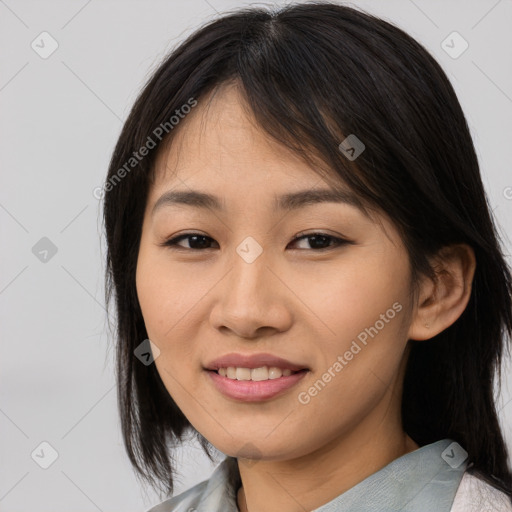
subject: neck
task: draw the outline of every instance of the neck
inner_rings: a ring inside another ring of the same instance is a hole
[[[398,436],[386,431],[364,433],[359,429],[357,435],[349,436],[342,441],[338,439],[314,453],[296,459],[283,461],[270,461],[260,460],[255,464],[247,466],[240,460],[238,464],[243,486],[238,490],[237,502],[240,512],[302,512],[315,509],[327,503],[399,457],[419,448],[417,444],[401,430]]]

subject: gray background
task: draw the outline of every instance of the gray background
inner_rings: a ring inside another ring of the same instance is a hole
[[[111,346],[107,337],[103,292],[105,242],[102,233],[100,204],[92,192],[102,184],[113,146],[140,86],[167,52],[201,24],[224,10],[251,3],[222,0],[154,1],[32,1],[0,0],[0,164],[1,168],[0,209],[1,237],[0,310],[1,347],[0,374],[0,511],[143,511],[161,499],[149,489],[139,487],[123,450],[118,421]],[[512,121],[512,1],[475,1],[377,0],[351,2],[400,26],[427,47],[449,75],[466,114],[480,160],[484,183],[504,240],[506,254],[510,254],[512,226]],[[191,444],[179,453],[181,475],[176,485],[177,493],[208,477],[213,468],[197,446]],[[508,367],[499,409],[508,443],[512,448],[512,407]],[[469,48],[456,59],[447,54],[440,43],[455,30],[469,43]],[[60,46],[45,60],[30,47],[43,31],[48,31]],[[52,453],[40,443],[48,442],[59,456],[47,470],[39,467]],[[46,236],[57,250],[53,256],[47,240],[39,241]]]

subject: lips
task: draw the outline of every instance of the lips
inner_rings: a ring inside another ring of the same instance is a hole
[[[264,380],[260,381],[231,379],[220,375],[215,370],[205,371],[206,376],[219,392],[227,398],[238,402],[255,403],[273,399],[283,395],[297,385],[308,374],[307,370],[295,372],[288,376],[284,376],[271,380]]]
[[[219,357],[205,365],[206,370],[216,371],[220,368],[236,367],[241,368],[247,368],[251,369],[258,368],[265,366],[279,368],[283,370],[288,369],[293,372],[297,372],[303,370],[310,370],[307,366],[299,363],[295,363],[280,357],[265,353],[247,355],[235,353],[232,353]]]

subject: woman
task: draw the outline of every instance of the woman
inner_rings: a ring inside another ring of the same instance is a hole
[[[511,510],[512,478],[491,387],[512,329],[512,278],[500,248],[464,114],[445,73],[421,45],[390,23],[348,7],[323,2],[289,6],[277,12],[251,8],[226,15],[204,26],[174,50],[148,81],[127,119],[113,155],[105,187],[104,214],[107,239],[107,300],[116,293],[118,394],[124,440],[131,461],[142,478],[173,493],[173,449],[192,431],[210,457],[214,448],[227,456],[209,479],[153,508],[150,512],[185,511],[410,511]]]

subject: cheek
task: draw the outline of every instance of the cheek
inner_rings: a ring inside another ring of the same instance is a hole
[[[165,252],[156,251],[141,246],[137,266],[136,279],[137,295],[148,334],[158,345],[163,347],[167,342],[166,340],[178,339],[176,333],[183,329],[190,322],[189,318],[207,290],[205,283],[192,282],[188,273],[178,266],[169,264],[165,257]]]
[[[404,319],[409,289],[409,281],[407,271],[407,261],[402,254],[380,251],[362,251],[349,258],[344,258],[334,269],[332,265],[319,266],[313,277],[306,273],[300,286],[304,293],[304,300],[318,319],[329,345],[339,349],[366,329],[372,327],[379,320],[378,331],[391,331],[395,333]],[[384,319],[380,320],[382,314]]]
[[[305,401],[314,396],[315,407],[330,415],[330,404],[335,403],[344,409],[349,416],[355,417],[364,416],[382,396],[397,374],[407,342],[408,316],[410,305],[408,301],[409,285],[407,270],[407,259],[379,254],[379,256],[350,261],[346,260],[342,269],[334,274],[330,272],[330,280],[318,279],[315,285],[311,284],[309,290],[316,306],[315,312],[323,325],[322,332],[326,333],[322,340],[322,349],[318,351],[317,371],[313,388],[303,388]],[[323,286],[323,294],[319,283],[329,283],[328,287]],[[333,412],[333,422],[336,416]]]
[[[178,265],[171,265],[165,255],[165,251],[156,251],[149,247],[141,245],[137,267],[136,279],[137,293],[148,337],[160,349],[160,354],[155,360],[155,365],[166,388],[174,400],[185,413],[189,413],[191,398],[194,394],[201,364],[198,355],[204,342],[199,333],[206,314],[201,308],[205,296],[212,285],[208,280],[192,280],[190,274]]]
[[[193,358],[195,337],[184,331],[190,323],[189,317],[193,303],[197,300],[192,287],[186,285],[185,278],[166,266],[157,255],[141,249],[137,266],[136,283],[138,298],[148,336],[151,341],[159,348],[160,352],[154,363],[167,391],[182,410],[187,410],[182,407],[190,397],[189,393],[193,391],[193,386],[188,382],[194,366],[198,362]]]

